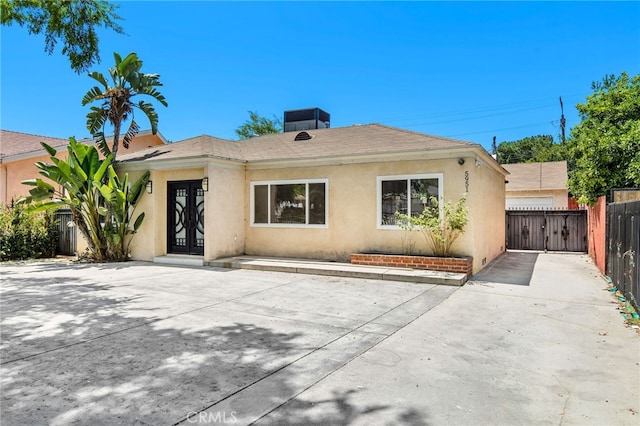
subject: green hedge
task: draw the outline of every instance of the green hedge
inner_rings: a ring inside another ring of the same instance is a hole
[[[55,220],[55,213],[37,213],[25,211],[22,206],[8,207],[0,207],[0,260],[14,260],[34,258],[54,257],[57,245],[58,235]]]

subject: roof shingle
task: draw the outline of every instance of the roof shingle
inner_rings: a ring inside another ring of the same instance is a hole
[[[538,190],[542,189],[549,190],[567,189],[567,184],[568,178],[566,161],[560,161],[556,162],[530,163],[504,164],[502,166],[510,173],[506,187],[506,191]]]
[[[0,130],[0,158],[8,156],[40,151],[44,152],[40,142],[44,142],[55,148],[65,146],[69,143],[67,139],[49,137],[5,130]]]
[[[212,156],[225,159],[250,162],[259,161],[304,159],[348,155],[419,151],[456,147],[479,147],[474,143],[428,135],[378,124],[370,124],[339,128],[307,130],[312,139],[295,141],[295,137],[300,132],[290,132],[266,135],[238,141],[230,141],[205,135],[170,144],[120,156],[118,161],[125,162],[142,161],[156,159],[175,159],[202,156]]]

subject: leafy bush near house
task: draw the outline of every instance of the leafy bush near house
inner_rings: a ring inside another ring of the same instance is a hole
[[[40,174],[56,184],[62,191],[40,178],[23,181],[23,184],[32,186],[28,196],[19,200],[18,205],[28,205],[28,211],[47,211],[56,210],[62,206],[69,208],[73,214],[74,222],[87,241],[90,257],[96,261],[127,261],[131,240],[143,222],[145,214],[134,215],[137,205],[144,193],[144,188],[149,178],[149,171],[145,172],[140,178],[130,183],[127,173],[122,179],[117,175],[113,166],[113,156],[109,155],[101,161],[96,146],[81,143],[70,137],[67,149],[67,160],[56,158],[57,151],[45,143],[40,143],[50,155],[51,163],[37,162],[36,167],[40,170]]]
[[[22,259],[51,257],[55,256],[58,236],[55,221],[55,213],[31,212],[26,210],[21,206],[8,206],[0,209],[0,260],[18,260]]]
[[[464,232],[464,228],[468,222],[468,210],[465,205],[466,199],[464,196],[455,203],[448,202],[440,204],[437,197],[433,196],[429,198],[429,203],[419,215],[415,216],[410,216],[396,212],[397,224],[406,231],[417,229],[421,231],[429,246],[436,256],[448,256],[453,242]]]

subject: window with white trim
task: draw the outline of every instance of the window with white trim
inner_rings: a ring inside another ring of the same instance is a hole
[[[311,180],[298,180],[251,182],[251,226],[312,227],[327,227],[328,207],[328,179],[313,179]]]
[[[442,199],[443,187],[443,175],[439,173],[437,174],[425,174],[390,176],[381,176],[377,177],[377,218],[378,228],[398,228],[396,221],[396,212],[413,216],[418,216],[424,209],[429,207],[429,200],[433,195],[438,199]]]

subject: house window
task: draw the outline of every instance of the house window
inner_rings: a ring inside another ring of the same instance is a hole
[[[439,199],[442,199],[443,178],[442,174],[423,174],[419,175],[383,176],[377,177],[377,209],[378,219],[377,223],[379,228],[390,228],[397,229],[396,218],[396,212],[413,216],[418,216],[423,210],[429,206],[429,201],[430,197],[434,196]]]
[[[251,224],[257,226],[304,227],[327,227],[327,217],[328,193],[327,191],[328,180],[323,179],[319,180],[291,181],[251,182]]]

